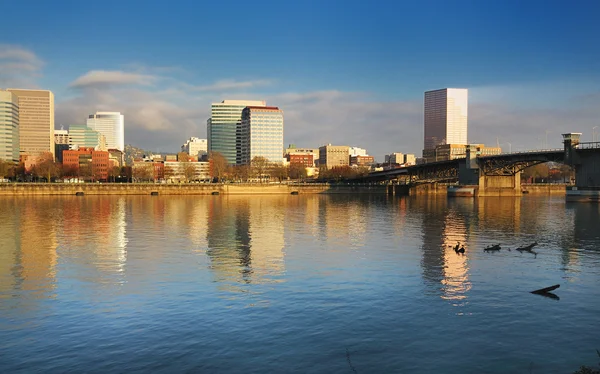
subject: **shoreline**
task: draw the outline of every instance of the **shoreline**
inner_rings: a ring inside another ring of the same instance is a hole
[[[291,195],[306,194],[386,194],[400,196],[444,196],[464,198],[473,198],[474,196],[448,195],[448,184],[433,184],[416,186],[409,189],[408,186],[392,185],[367,184],[287,183],[271,183],[267,184],[253,183],[217,183],[164,184],[142,183],[0,183],[0,196],[20,196],[43,195],[63,196],[74,195],[178,195],[244,195],[287,194]],[[566,184],[522,184],[521,188],[522,194],[537,195],[566,195]],[[510,196],[506,194],[497,196]]]
[[[387,194],[387,186],[374,184],[243,184],[234,183],[214,184],[163,184],[141,183],[14,183],[0,184],[0,196],[61,195],[144,195],[248,195],[283,194],[295,195],[300,194]]]

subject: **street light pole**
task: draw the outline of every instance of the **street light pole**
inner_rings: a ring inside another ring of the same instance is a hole
[[[594,126],[593,129],[593,142],[597,142],[596,141],[595,129],[599,127],[598,126]]]

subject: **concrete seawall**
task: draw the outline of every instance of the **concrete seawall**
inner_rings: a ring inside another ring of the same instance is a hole
[[[504,196],[509,197],[521,196],[526,194],[537,195],[566,195],[566,184],[522,184],[520,189],[504,189],[491,187],[487,189],[483,195],[480,192],[479,186],[475,185],[471,186],[461,186],[466,188],[469,187],[473,190],[469,197],[484,197],[489,196],[496,197],[500,197]],[[448,195],[448,187],[461,187],[455,184],[439,183],[431,183],[427,184],[422,184],[414,186],[400,185],[389,186],[388,191],[399,196]],[[452,197],[463,197],[463,195],[454,193]]]
[[[524,194],[543,195],[566,195],[566,190],[567,184],[522,184],[521,189]]]
[[[5,195],[77,195],[179,195],[232,195],[287,194],[387,194],[386,185],[305,184],[301,185],[275,184],[152,184],[123,184],[115,183],[97,184],[89,183],[81,184],[43,183],[9,183],[0,185],[0,196]]]

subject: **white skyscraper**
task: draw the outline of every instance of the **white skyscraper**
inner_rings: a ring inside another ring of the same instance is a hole
[[[424,150],[433,149],[438,145],[445,144],[467,144],[468,118],[468,89],[445,88],[437,90],[425,92],[424,107]]]
[[[124,116],[119,112],[96,112],[95,114],[91,114],[87,120],[87,126],[91,129],[97,131],[106,137],[106,145],[108,149],[117,149],[124,152]]]
[[[243,109],[239,135],[240,155],[238,164],[250,164],[255,156],[263,157],[270,162],[277,163],[282,163],[283,159],[283,134],[284,124],[283,111],[277,107],[265,106],[249,106]]]

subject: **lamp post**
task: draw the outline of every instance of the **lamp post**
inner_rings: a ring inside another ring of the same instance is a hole
[[[595,131],[597,127],[598,129],[598,126],[594,126],[592,130],[593,130],[593,142],[596,142],[596,138]]]
[[[546,131],[545,144],[544,148],[545,146],[545,149],[548,149],[548,133],[551,131],[547,130]]]

